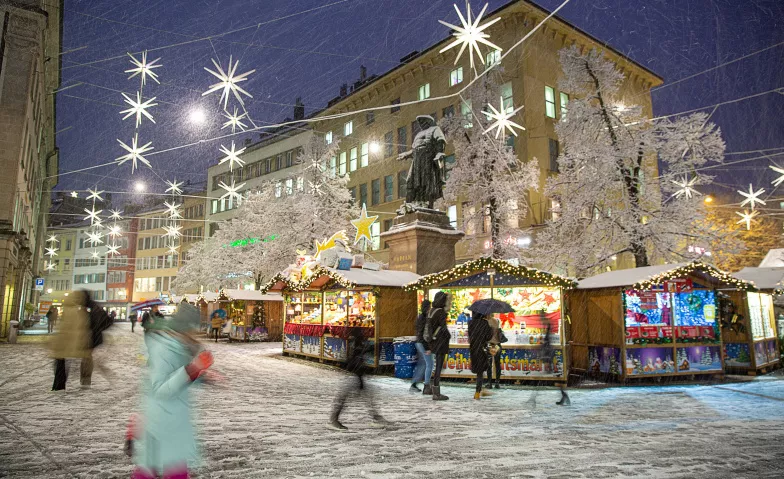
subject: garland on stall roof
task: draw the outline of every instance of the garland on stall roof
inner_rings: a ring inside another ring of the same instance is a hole
[[[287,277],[281,273],[277,273],[272,279],[259,289],[261,294],[266,294],[276,283],[281,282],[285,283],[284,289],[289,290],[294,290],[297,283],[292,281]]]
[[[752,282],[742,280],[735,277],[710,265],[697,261],[695,261],[684,266],[655,275],[645,280],[636,283],[631,287],[636,290],[648,290],[667,281],[684,277],[696,271],[703,272],[716,279],[739,290],[748,291],[753,291],[757,289]]]
[[[404,285],[403,289],[407,291],[413,291],[452,281],[486,269],[494,268],[498,274],[502,274],[534,280],[543,285],[570,289],[576,287],[577,283],[570,279],[559,275],[521,266],[515,266],[504,260],[500,260],[489,257],[482,257],[475,260],[471,260],[444,271],[427,275],[414,282]]]
[[[276,283],[281,282],[285,284],[284,289],[294,292],[305,290],[314,280],[322,276],[328,276],[330,280],[335,282],[347,289],[353,289],[357,285],[335,271],[326,268],[322,266],[316,266],[308,276],[298,281],[292,281],[281,273],[276,274],[272,279],[263,286],[260,290],[262,294],[266,294]]]

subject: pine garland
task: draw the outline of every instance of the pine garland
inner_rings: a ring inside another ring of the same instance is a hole
[[[757,289],[753,283],[739,279],[730,274],[697,260],[684,266],[655,275],[645,280],[636,283],[631,287],[636,290],[648,290],[667,281],[684,277],[696,271],[704,273],[720,281],[739,290],[746,291],[756,291]]]

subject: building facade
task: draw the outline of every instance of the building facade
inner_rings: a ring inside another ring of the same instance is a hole
[[[135,259],[137,242],[138,218],[131,218],[116,222],[120,230],[120,235],[109,242],[119,246],[118,254],[107,257],[107,279],[106,300],[108,312],[115,311],[117,320],[125,320],[128,314],[134,285]]]
[[[46,310],[51,306],[61,309],[64,300],[72,289],[73,283],[73,273],[75,252],[77,244],[78,229],[65,226],[61,228],[50,228],[46,236],[53,236],[58,240],[53,243],[48,241],[47,246],[56,248],[56,256],[46,257],[45,262],[52,265],[45,268],[44,279],[44,290],[40,297],[39,312]]]
[[[93,245],[88,240],[91,226],[85,225],[78,229],[76,235],[76,247],[73,262],[74,263],[72,289],[87,291],[91,298],[102,306],[106,308],[107,262],[107,248],[105,243]]]
[[[138,217],[138,230],[136,238],[136,246],[132,302],[135,303],[156,298],[167,299],[170,295],[171,280],[176,276],[179,266],[179,254],[174,254],[169,251],[164,226],[168,226],[169,218],[166,208],[154,207],[136,213]]]
[[[55,142],[55,106],[53,93],[60,85],[60,45],[62,1],[18,0],[0,3],[0,13],[3,19],[0,34],[0,168],[4,172],[0,177],[0,338],[8,334],[9,321],[22,319],[25,303],[37,304],[39,293],[33,289],[34,279],[43,273],[43,247],[51,190],[57,182],[58,154]]]

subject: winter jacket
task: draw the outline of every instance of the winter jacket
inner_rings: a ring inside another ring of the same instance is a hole
[[[212,317],[211,321],[211,325],[212,329],[218,329],[222,328],[223,324],[223,319],[219,316],[217,315]]]
[[[424,345],[425,349],[428,350],[428,344],[424,338],[425,328],[427,321],[427,316],[430,309],[430,301],[424,300],[422,304],[422,309],[421,313],[417,316],[415,324],[416,336],[416,342]]]
[[[469,347],[470,351],[471,371],[477,374],[483,374],[488,368],[489,364],[489,356],[486,348],[489,341],[491,340],[493,332],[486,317],[475,313],[468,324]]]
[[[488,324],[491,329],[491,337],[489,340],[490,343],[496,345],[501,345],[500,324],[500,320],[494,316],[487,316],[486,320]]]
[[[145,379],[142,408],[142,433],[134,447],[134,462],[137,466],[158,471],[164,471],[183,464],[191,466],[198,458],[197,448],[194,431],[190,416],[191,410],[190,387],[193,383],[184,367],[192,361],[196,351],[176,338],[176,336],[164,331],[150,331],[145,337],[148,354],[148,375]]]
[[[156,317],[165,317],[159,312],[148,311],[144,313],[142,317],[141,324],[144,329],[148,329],[150,321],[154,322]]]
[[[90,348],[94,348],[102,344],[103,340],[103,331],[104,331],[113,325],[113,319],[105,310],[94,302],[90,301],[89,325],[91,333],[91,343]]]
[[[430,351],[436,355],[444,355],[448,353],[451,334],[447,328],[447,314],[445,310],[446,304],[448,298],[446,293],[440,291],[436,294],[432,303],[431,310],[429,311],[423,338],[428,342]]]
[[[364,355],[369,352],[374,350],[373,345],[368,342],[363,335],[360,328],[354,328],[349,332],[349,336],[347,340],[348,355],[346,365],[346,370],[360,376],[364,374],[365,368]]]
[[[85,301],[85,294],[81,291],[75,291],[64,301],[64,308],[58,331],[50,343],[50,356],[57,359],[72,358],[83,358],[90,356],[91,340],[91,334],[88,313],[84,305]]]

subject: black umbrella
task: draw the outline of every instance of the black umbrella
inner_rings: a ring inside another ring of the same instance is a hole
[[[509,313],[514,312],[514,309],[506,302],[494,299],[483,299],[473,303],[468,309],[473,312],[485,315],[490,315],[496,313]]]

